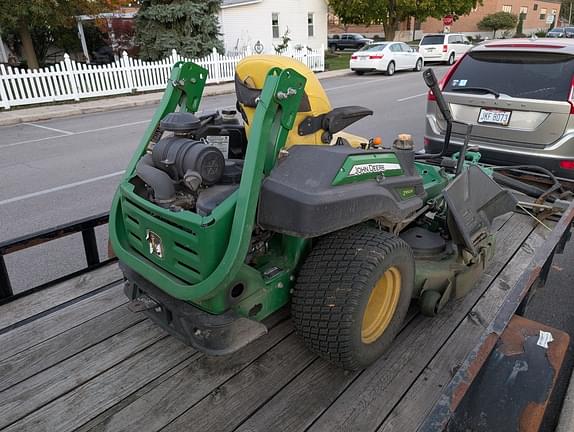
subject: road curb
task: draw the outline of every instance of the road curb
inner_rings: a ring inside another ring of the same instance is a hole
[[[9,126],[24,123],[28,123],[59,118],[65,118],[84,114],[88,114],[111,111],[130,108],[154,105],[158,103],[163,95],[163,91],[151,93],[125,96],[120,96],[110,99],[90,100],[72,104],[27,108],[14,111],[3,112],[0,116],[0,126]],[[218,96],[232,93],[235,91],[233,83],[225,83],[220,85],[206,86],[204,92],[204,96]],[[343,70],[330,71],[318,73],[317,76],[319,80],[344,76],[353,74],[349,69],[341,69]]]

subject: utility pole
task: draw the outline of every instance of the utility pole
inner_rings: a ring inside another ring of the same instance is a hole
[[[569,21],[569,25],[572,25],[572,19],[573,5],[574,1],[571,1],[570,4]]]

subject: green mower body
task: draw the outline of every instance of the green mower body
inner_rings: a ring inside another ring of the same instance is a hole
[[[334,145],[299,145],[283,148],[305,96],[305,78],[294,69],[271,68],[259,97],[246,146],[225,147],[223,166],[216,146],[230,142],[231,132],[242,132],[235,122],[214,127],[214,117],[203,119],[190,115],[197,112],[208,71],[192,63],[177,63],[173,69],[170,84],[117,190],[110,216],[110,240],[126,278],[125,290],[133,311],[141,311],[182,340],[211,355],[232,353],[266,332],[263,320],[289,303],[295,291],[300,306],[298,330],[310,324],[302,307],[312,315],[314,300],[309,283],[297,293],[298,276],[306,259],[313,261],[314,247],[334,235],[360,236],[380,232],[406,251],[407,261],[414,257],[416,271],[412,277],[404,273],[398,284],[408,284],[408,297],[419,299],[423,313],[435,315],[451,297],[460,296],[472,288],[493,253],[494,239],[489,226],[493,218],[512,209],[514,203],[488,178],[489,171],[478,166],[477,160],[466,162],[463,175],[457,177],[445,167],[417,161],[412,147],[375,148],[368,143],[358,149],[341,140]],[[348,368],[364,367],[379,354],[365,354],[365,362],[331,355],[328,348],[310,345],[312,349],[335,363]],[[336,263],[353,261],[353,255],[328,255],[322,248],[321,262],[334,274],[345,267]],[[350,268],[339,271],[341,284],[362,278]],[[485,195],[474,199],[466,192],[480,185]],[[337,309],[324,299],[324,307]],[[371,258],[365,255],[365,267]]]

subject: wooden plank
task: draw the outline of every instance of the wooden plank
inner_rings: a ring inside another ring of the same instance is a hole
[[[70,329],[123,304],[127,302],[127,298],[123,294],[120,284],[107,290],[68,306],[55,312],[32,321],[24,325],[0,335],[0,360],[6,359]]]
[[[75,327],[33,347],[0,362],[0,392],[76,354],[103,341],[108,338],[145,319],[144,314],[135,314],[128,310],[126,304],[96,317],[79,326]]]
[[[76,355],[71,358],[37,374],[4,391],[0,400],[0,429],[7,426],[24,417],[64,394],[83,384],[96,376],[118,364],[127,358],[167,336],[165,332],[148,319]],[[96,331],[98,329],[83,325],[85,331]],[[110,387],[114,387],[116,383],[110,382]]]
[[[302,340],[297,335],[292,334],[224,384],[214,389],[211,393],[165,428],[161,432],[196,431],[232,431],[284,386],[288,383],[312,362],[316,359],[315,355],[306,348]]]
[[[122,274],[117,264],[112,264],[97,269],[51,287],[15,300],[0,307],[0,331],[5,328],[11,326],[42,312],[70,301],[106,285],[117,282],[123,278]]]
[[[490,284],[494,277],[485,273],[475,288],[465,298],[449,304],[443,314],[435,318],[416,317],[399,336],[389,351],[381,359],[360,375],[356,373],[336,374],[326,362],[320,362],[302,372],[292,383],[273,398],[270,405],[262,407],[254,416],[253,420],[254,430],[273,430],[271,421],[274,417],[291,418],[288,430],[301,430],[317,421],[310,429],[315,427],[319,430],[374,430],[384,418],[369,427],[363,428],[358,420],[379,415],[379,397],[387,397],[388,388],[396,384],[408,387],[444,342],[448,336]],[[499,246],[496,250],[491,271],[500,271],[532,230],[531,220],[521,215],[514,215],[502,227],[498,233]],[[284,392],[295,389],[302,394],[311,394],[315,397],[298,399],[292,398],[292,404],[286,405],[276,402],[284,396]],[[327,409],[326,414],[319,419],[327,407],[332,407]]]
[[[409,430],[416,431],[441,393],[441,388],[450,382],[452,374],[478,342],[482,333],[493,319],[509,293],[509,289],[518,279],[528,265],[536,250],[544,241],[550,233],[540,225],[529,237],[482,298],[478,302],[442,348],[425,369],[379,429],[379,431]]]
[[[279,392],[262,408],[257,411],[234,431],[239,432],[268,431],[280,430],[284,432],[298,432],[307,429],[313,422],[319,413],[327,409],[346,388],[360,373],[346,371],[321,359],[317,358],[313,363]],[[408,336],[413,326],[407,325],[401,332],[396,341],[397,345]]]
[[[2,432],[26,431],[52,431],[65,432],[74,430],[109,408],[159,376],[193,355],[196,351],[171,337],[166,337],[156,343],[132,356],[116,366],[102,373],[86,383],[37,410],[7,428]]]
[[[93,429],[99,431],[135,431],[140,430],[153,431],[161,429],[243,369],[268,350],[293,332],[290,321],[286,321],[274,328],[270,333],[255,341],[243,349],[229,356],[221,357],[214,357],[202,356],[188,366],[166,380],[143,396],[112,416],[103,423]]]

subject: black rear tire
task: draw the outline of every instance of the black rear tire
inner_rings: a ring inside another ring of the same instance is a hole
[[[390,345],[400,330],[410,304],[414,283],[415,268],[413,254],[408,244],[396,236],[367,225],[359,225],[324,236],[319,239],[302,265],[292,296],[292,317],[296,331],[302,337],[309,348],[323,358],[341,367],[351,370],[363,369],[378,359]],[[365,321],[367,305],[371,305],[371,294],[390,271],[399,273],[399,289],[393,308],[388,308],[389,321],[382,333],[369,341],[365,341]]]
[[[451,53],[448,59],[447,64],[449,65],[453,65],[455,62],[455,54],[453,53]]]

